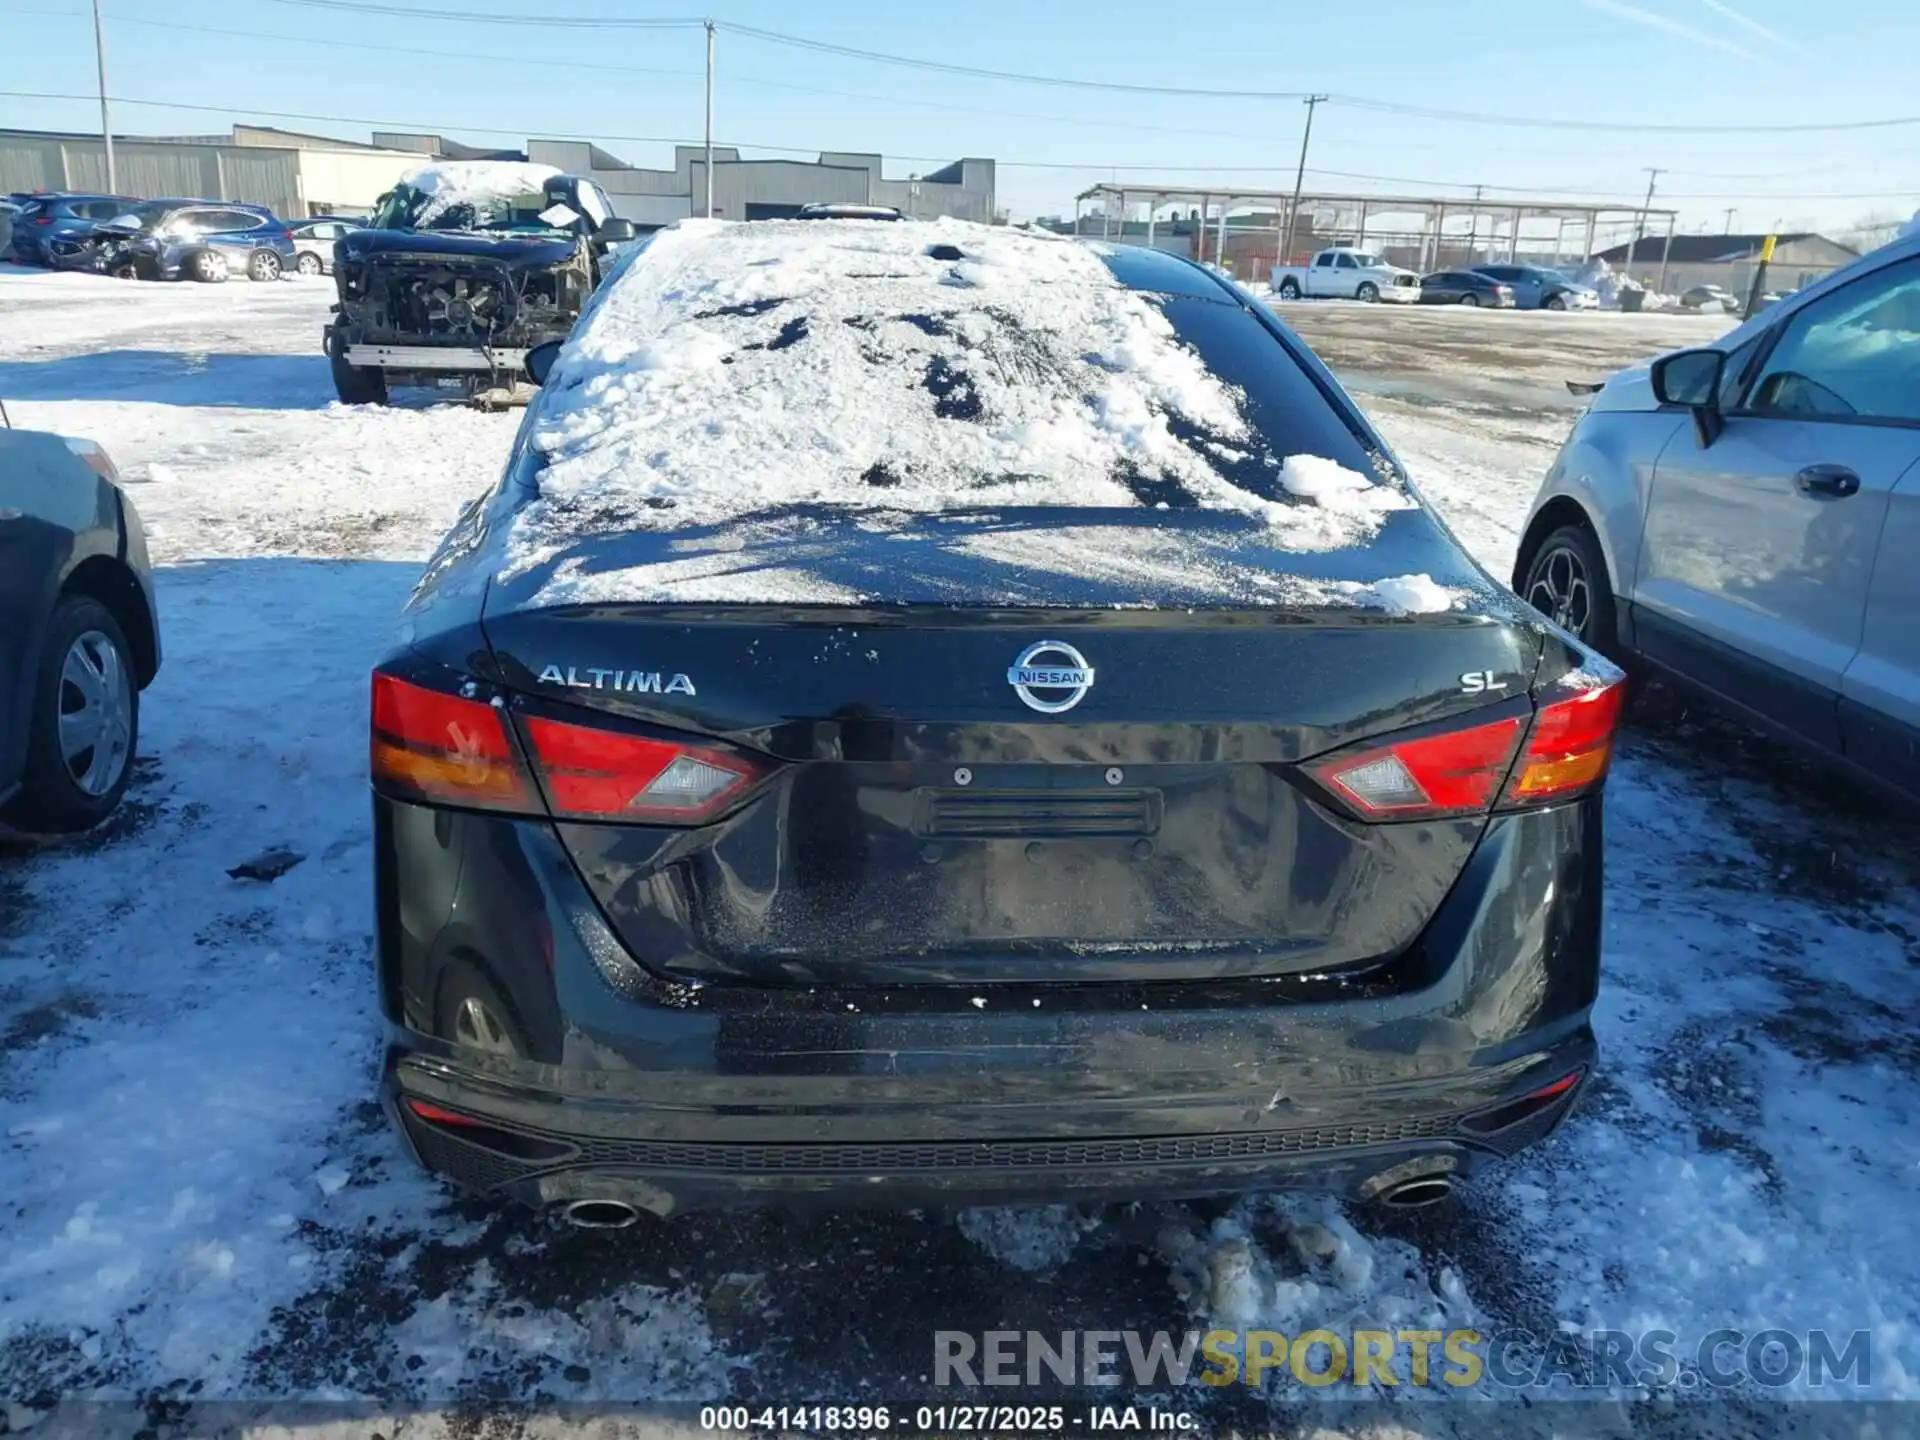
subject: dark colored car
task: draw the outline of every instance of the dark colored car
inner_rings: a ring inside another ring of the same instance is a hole
[[[129,198],[86,193],[54,193],[23,196],[19,199],[20,209],[13,222],[12,245],[13,257],[18,263],[40,265],[48,264],[48,248],[51,242],[75,233],[86,233],[96,224],[122,213],[135,202]]]
[[[0,428],[0,819],[24,829],[50,831],[86,830],[114,811],[126,786],[138,739],[139,693],[158,673],[160,646],[149,561],[139,516],[120,488],[112,461],[94,442],[33,431]]]
[[[1474,271],[1441,271],[1421,278],[1419,304],[1457,304],[1472,307],[1513,308],[1516,304],[1514,292],[1510,286]]]
[[[90,266],[125,278],[172,280],[188,278],[205,283],[220,283],[237,273],[256,281],[275,281],[296,264],[296,248],[287,227],[265,207],[234,202],[163,198],[130,205],[116,218],[94,227],[90,235],[73,237],[73,245],[92,247]]]
[[[1683,308],[1691,310],[1720,310],[1731,314],[1741,308],[1742,301],[1717,284],[1702,284],[1690,288],[1681,294],[1680,303]]]
[[[1514,293],[1517,308],[1528,310],[1542,309],[1556,311],[1596,309],[1598,305],[1598,294],[1591,287],[1580,284],[1558,271],[1537,266],[1497,265],[1475,266],[1476,271],[1510,287]]]
[[[1485,575],[1421,502],[1378,434],[1307,347],[1247,293],[1180,258],[968,226],[787,225],[771,223],[661,232],[597,297],[570,341],[529,357],[541,383],[498,487],[469,506],[429,563],[402,621],[409,639],[373,672],[371,721],[378,988],[391,1027],[383,1095],[416,1156],[460,1185],[604,1226],[725,1202],[927,1203],[1195,1194],[1291,1184],[1407,1206],[1444,1198],[1456,1173],[1540,1139],[1564,1117],[1593,1061],[1602,871],[1601,795],[1622,676]],[[1128,387],[1179,364],[1178,414]],[[1038,409],[1018,456],[991,437]],[[1096,434],[1104,396],[1129,428]],[[1159,415],[1166,442],[1131,448]]]
[[[566,335],[610,263],[611,247],[636,238],[632,222],[613,215],[610,201],[597,183],[543,166],[501,161],[454,161],[429,165],[405,177],[366,224],[335,241],[336,314],[322,335],[339,399],[348,404],[386,404],[389,385],[450,385],[472,396],[509,395],[524,381],[527,350]]]

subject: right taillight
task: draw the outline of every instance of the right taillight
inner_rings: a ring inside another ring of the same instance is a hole
[[[1535,807],[1567,800],[1597,787],[1605,775],[1624,692],[1623,682],[1569,692],[1551,691],[1533,716],[1509,714],[1492,721],[1372,742],[1312,761],[1304,768],[1360,818],[1375,821],[1430,820],[1489,814],[1493,811]]]
[[[1501,799],[1502,808],[1541,805],[1575,796],[1600,784],[1609,765],[1614,734],[1625,695],[1623,680],[1608,685],[1582,690],[1544,704],[1535,716],[1526,744]]]

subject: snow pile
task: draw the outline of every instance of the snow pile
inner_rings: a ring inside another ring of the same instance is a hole
[[[1337,593],[1362,606],[1383,609],[1395,614],[1421,614],[1446,612],[1466,598],[1465,592],[1440,585],[1424,573],[1385,578],[1363,585],[1350,582],[1336,582],[1334,588]]]
[[[1638,303],[1644,306],[1645,288],[1625,272],[1615,273],[1605,260],[1594,257],[1574,277],[1577,283],[1595,291],[1601,309],[1618,310],[1624,308],[1622,296],[1630,292],[1639,294],[1642,298]]]
[[[445,161],[422,167],[403,176],[400,183],[427,197],[413,220],[419,228],[432,228],[459,206],[472,206],[477,222],[524,196],[543,194],[545,183],[563,172],[549,165],[525,162],[493,161]]]
[[[1616,273],[1604,260],[1594,256],[1572,276],[1576,284],[1594,291],[1599,301],[1599,309],[1620,310],[1631,307],[1643,311],[1674,308],[1678,304],[1677,297],[1659,294],[1624,271]],[[1633,301],[1625,300],[1628,295],[1637,296]]]
[[[1054,1270],[1071,1258],[1083,1237],[1100,1227],[1098,1216],[1063,1204],[1027,1207],[975,1207],[960,1211],[956,1225],[968,1240],[1004,1265],[1030,1274]]]
[[[1458,1330],[1484,1321],[1454,1270],[1444,1266],[1431,1275],[1418,1250],[1403,1241],[1367,1238],[1346,1219],[1338,1201],[1326,1196],[1280,1195],[1245,1202],[1201,1234],[1176,1222],[1160,1232],[1156,1244],[1173,1288],[1200,1329],[1273,1330],[1292,1336],[1319,1328],[1350,1336],[1355,1330]],[[1265,1383],[1302,1399],[1312,1393],[1281,1367],[1267,1371]],[[1391,1359],[1403,1385],[1410,1381],[1411,1352],[1403,1346]],[[1355,1394],[1350,1387],[1339,1387],[1345,1399]]]
[[[1920,238],[1920,210],[1916,210],[1913,216],[1902,226],[1896,238],[1902,240]]]
[[[1209,372],[1150,298],[1124,287],[1086,245],[951,221],[901,227],[860,222],[685,222],[661,234],[624,266],[559,357],[532,442],[545,456],[537,500],[516,518],[511,574],[593,530],[679,529],[799,504],[918,513],[1008,505],[1115,507],[1194,505],[1256,516],[1301,549],[1327,549],[1368,539],[1387,512],[1414,504],[1406,495],[1331,465],[1294,465],[1297,489],[1240,413],[1241,397]]]

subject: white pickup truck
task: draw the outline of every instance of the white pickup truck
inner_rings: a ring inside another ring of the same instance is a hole
[[[1388,263],[1378,254],[1342,247],[1320,251],[1305,267],[1277,267],[1270,282],[1272,293],[1280,299],[1319,298],[1346,298],[1369,302],[1417,303],[1421,292],[1419,275]]]

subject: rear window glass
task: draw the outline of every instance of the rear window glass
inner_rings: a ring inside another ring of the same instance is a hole
[[[1304,454],[1322,456],[1365,475],[1373,472],[1368,450],[1318,386],[1258,319],[1240,306],[1174,297],[1161,304],[1179,339],[1194,348],[1213,375],[1244,393],[1243,412],[1250,426],[1264,439],[1266,452],[1276,457]],[[1269,496],[1276,493],[1272,469],[1249,464],[1227,468],[1235,483]]]
[[[1008,508],[1200,508],[1244,516],[1293,549],[1325,549],[1364,542],[1389,513],[1414,503],[1369,454],[1370,437],[1250,308],[1202,271],[1169,262],[1155,280],[1204,287],[1212,299],[1114,284],[1137,263],[1101,248],[955,222],[914,226],[779,222],[670,229],[620,267],[583,317],[546,382],[525,430],[537,503],[521,517],[517,536],[540,548],[591,530],[685,529],[802,507],[908,515]]]

